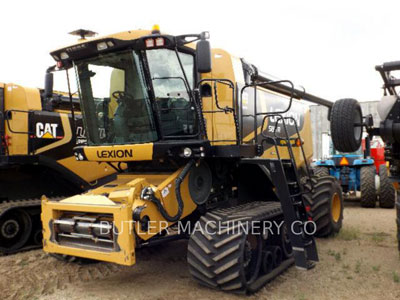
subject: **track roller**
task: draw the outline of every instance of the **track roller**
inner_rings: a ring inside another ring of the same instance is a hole
[[[29,238],[31,234],[32,230],[32,223],[30,215],[25,211],[21,209],[13,209],[8,211],[1,215],[0,220],[0,253],[11,253],[25,245]]]

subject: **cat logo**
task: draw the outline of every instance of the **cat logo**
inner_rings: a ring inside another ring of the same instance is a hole
[[[42,123],[38,122],[37,124],[36,122],[36,136],[37,138],[52,139],[59,139],[63,137],[57,137],[57,130],[58,124],[50,123]]]

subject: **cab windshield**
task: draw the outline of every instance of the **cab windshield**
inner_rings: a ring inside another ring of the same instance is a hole
[[[157,134],[151,109],[150,100],[145,84],[144,77],[138,54],[131,51],[121,53],[113,53],[77,62],[75,65],[83,109],[84,121],[89,144],[93,145],[106,144],[122,144],[151,142],[157,140]]]
[[[192,136],[197,133],[196,114],[189,94],[194,82],[194,60],[192,55],[179,52],[179,60],[176,52],[168,49],[157,49],[146,52],[148,67],[147,74],[151,77],[146,82],[145,71],[138,52],[130,51],[107,54],[79,61],[75,63],[83,111],[84,119],[89,145],[146,143],[155,141],[165,137],[177,138],[188,136]],[[159,121],[160,127],[157,131],[155,119]],[[157,132],[162,134],[160,138]]]

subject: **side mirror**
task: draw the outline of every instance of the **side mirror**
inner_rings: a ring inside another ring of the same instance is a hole
[[[52,97],[53,93],[53,80],[54,76],[52,72],[47,72],[45,75],[44,93],[44,97],[47,98],[48,98]]]
[[[196,49],[196,57],[197,71],[200,73],[207,73],[211,72],[211,49],[209,41],[205,40],[206,39],[201,39],[201,40],[197,42]]]

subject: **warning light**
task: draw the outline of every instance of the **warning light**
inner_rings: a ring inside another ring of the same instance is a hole
[[[340,162],[341,167],[342,166],[349,165],[349,163],[346,157],[343,157]]]
[[[154,24],[156,25],[153,25],[152,32],[150,33],[155,34],[160,34],[160,28],[158,24]]]

